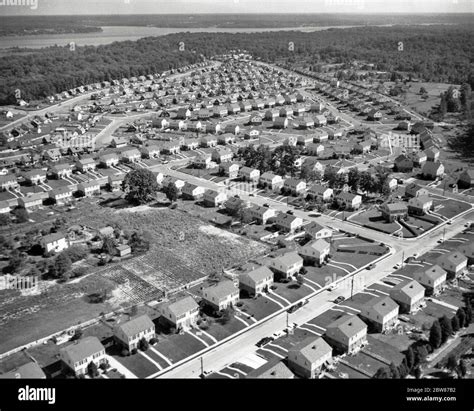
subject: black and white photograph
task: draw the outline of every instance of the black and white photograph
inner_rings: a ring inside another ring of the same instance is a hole
[[[124,405],[122,395],[156,405],[225,401],[247,407],[256,399],[297,407],[315,398],[335,409],[350,407],[473,411],[474,375],[474,0],[0,0],[0,411],[70,409],[72,396],[92,409]]]

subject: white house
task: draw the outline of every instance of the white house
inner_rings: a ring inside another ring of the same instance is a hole
[[[217,311],[220,311],[233,306],[238,302],[239,298],[239,289],[235,286],[233,281],[228,280],[224,280],[218,284],[203,289],[203,301],[212,307]]]
[[[148,342],[155,337],[155,326],[149,317],[145,314],[116,325],[114,329],[114,337],[119,344],[131,351],[134,349],[138,348],[140,340],[144,339]]]
[[[273,283],[273,272],[269,268],[265,266],[261,266],[239,277],[239,288],[247,292],[249,296],[254,296],[262,293],[269,289]]]
[[[96,336],[88,336],[76,341],[76,342],[61,349],[59,353],[62,361],[68,368],[74,372],[76,376],[87,374],[88,365],[93,362],[97,367],[106,362],[106,358],[105,349]]]
[[[199,316],[199,306],[191,296],[187,296],[179,300],[165,304],[160,307],[160,312],[163,318],[169,323],[174,326],[176,330],[185,330],[194,327]]]
[[[67,248],[68,248],[69,244],[67,240],[65,235],[61,233],[53,233],[48,235],[43,236],[41,240],[41,244],[43,248],[47,252],[60,252]]]

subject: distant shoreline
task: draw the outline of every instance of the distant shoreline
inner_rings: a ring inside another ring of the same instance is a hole
[[[301,26],[273,28],[275,27],[233,28],[224,28],[219,26],[194,28],[184,27],[124,26],[123,25],[113,26],[100,26],[98,31],[78,32],[69,33],[65,32],[61,33],[0,36],[0,49],[4,52],[17,49],[39,49],[56,46],[65,46],[73,42],[78,46],[97,46],[109,44],[118,41],[136,41],[142,38],[149,37],[157,37],[170,34],[185,33],[259,33],[285,31],[290,31],[313,32],[334,29],[346,29],[364,27],[388,27],[408,25],[413,26],[413,24],[391,24],[363,24],[319,26],[299,25]],[[420,23],[419,26],[442,25],[452,25],[457,23]]]

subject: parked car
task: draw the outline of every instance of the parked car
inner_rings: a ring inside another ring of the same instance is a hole
[[[335,305],[336,304],[338,304],[344,301],[345,299],[345,297],[341,296],[340,296],[338,297],[334,300]]]
[[[273,341],[275,339],[272,337],[265,337],[258,341],[256,345],[257,347],[261,347]]]
[[[289,210],[285,213],[292,215],[295,213],[291,210]]]
[[[263,206],[264,207],[270,207],[268,203],[264,203]]]

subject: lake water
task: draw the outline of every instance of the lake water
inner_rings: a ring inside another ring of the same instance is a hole
[[[64,46],[74,42],[77,46],[90,45],[96,46],[100,45],[109,44],[117,41],[136,40],[150,36],[160,36],[175,33],[185,32],[196,33],[201,32],[224,33],[244,33],[278,31],[288,31],[295,30],[307,32],[326,30],[330,28],[349,28],[354,26],[309,27],[276,28],[236,28],[228,29],[212,27],[206,28],[167,28],[131,26],[104,26],[102,32],[92,33],[49,34],[39,35],[17,36],[10,36],[0,37],[0,49],[6,49],[14,47],[27,48],[41,48],[58,45],[59,46]]]

